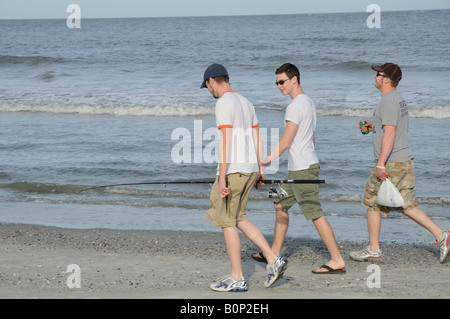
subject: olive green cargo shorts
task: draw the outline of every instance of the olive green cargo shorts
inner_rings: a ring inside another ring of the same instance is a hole
[[[323,210],[322,210],[319,198],[319,184],[282,184],[281,186],[287,193],[289,195],[279,200],[275,200],[274,203],[278,203],[282,206],[283,210],[287,212],[297,202],[301,210],[301,211],[307,220],[313,220],[324,216]],[[320,164],[313,164],[308,169],[296,171],[289,171],[286,179],[295,180],[317,180],[320,172]]]

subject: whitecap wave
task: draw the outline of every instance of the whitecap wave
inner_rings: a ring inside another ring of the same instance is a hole
[[[446,119],[450,118],[450,106],[419,106],[417,107],[409,107],[409,117],[414,118],[425,118],[442,119]],[[318,108],[317,111],[318,116],[334,116],[357,117],[372,117],[374,109],[343,108]]]
[[[102,115],[125,116],[144,116],[152,117],[175,116],[189,116],[210,115],[214,114],[214,108],[209,106],[122,106],[80,105],[75,106],[46,104],[36,104],[32,105],[22,104],[0,104],[0,111],[11,112],[41,112],[61,114],[79,114]]]
[[[61,114],[85,114],[98,115],[160,117],[193,116],[214,115],[214,105],[207,106],[167,105],[145,106],[137,106],[95,105],[66,105],[44,104],[12,104],[0,103],[0,111],[9,112],[41,112]],[[446,119],[450,118],[450,106],[419,106],[409,108],[409,116],[413,118],[423,118]],[[317,108],[317,116],[371,117],[373,113],[373,109],[363,108],[346,108],[331,107],[327,108]],[[256,108],[264,110],[283,110],[276,106],[265,105],[261,106],[256,106]]]

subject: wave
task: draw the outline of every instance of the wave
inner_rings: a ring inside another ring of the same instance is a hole
[[[45,72],[40,74],[35,77],[38,79],[47,82],[53,81],[56,77],[55,72],[51,71],[47,72]]]
[[[73,114],[108,115],[118,116],[157,117],[199,116],[210,115],[214,115],[214,106],[184,106],[180,105],[158,106],[125,106],[103,105],[65,105],[43,104],[10,104],[0,103],[0,111],[7,112],[41,112],[59,114]],[[419,106],[419,107],[409,107],[409,117],[414,118],[450,119],[450,106]],[[336,116],[351,117],[372,116],[373,112],[373,108],[352,108],[327,107],[323,108],[317,108],[317,116]],[[262,106],[256,106],[257,109],[281,111],[284,109],[277,106],[260,105]]]
[[[317,108],[316,111],[318,116],[339,116],[352,117],[371,116],[373,113],[373,109],[368,109],[346,108]]]
[[[411,117],[422,118],[428,118],[445,119],[450,118],[450,106],[446,106],[442,107],[413,107],[409,108],[409,116]]]
[[[442,119],[446,119],[450,118],[450,106],[420,106],[418,107],[409,107],[409,117],[414,118],[425,118]],[[317,112],[318,116],[338,116],[353,117],[368,116],[372,116],[373,112],[373,108],[369,109],[347,108],[317,108]]]
[[[5,179],[5,180],[9,178],[10,178],[9,174],[5,172],[0,172],[0,179]]]
[[[377,65],[377,62],[369,62],[361,60],[347,60],[341,61],[335,60],[327,57],[319,59],[320,68],[329,71],[335,70],[336,71],[364,71],[371,70],[371,65]],[[417,72],[420,71],[427,71],[446,72],[450,70],[450,66],[438,65],[432,65],[428,64],[426,65],[418,64],[414,64],[403,64],[402,66],[403,68],[413,70]],[[355,39],[356,43],[359,39]]]
[[[16,191],[21,191],[25,193],[51,194],[66,194],[77,193],[87,188],[87,187],[83,186],[71,185],[60,184],[48,183],[22,182],[15,182],[13,183],[0,185],[0,188],[5,189],[10,189]]]
[[[375,64],[364,61],[356,60],[351,60],[349,61],[341,61],[332,65],[332,69],[337,70],[366,70],[370,69],[370,66]]]
[[[0,111],[11,112],[40,112],[62,114],[79,114],[102,115],[127,116],[144,116],[152,117],[175,116],[191,116],[214,115],[214,107],[208,106],[117,106],[87,105],[69,106],[46,104],[31,105],[23,104],[0,104]]]
[[[45,65],[57,63],[65,63],[69,61],[66,59],[53,57],[43,56],[24,56],[4,55],[0,55],[0,65],[23,64],[34,66],[41,65]]]
[[[165,188],[162,190],[155,190],[143,189],[142,186],[111,186],[99,187],[84,185],[63,184],[31,182],[15,182],[13,183],[0,185],[0,189],[8,189],[25,193],[42,194],[42,195],[49,194],[76,194],[81,196],[92,193],[98,193],[116,195],[139,196],[148,196],[164,198],[165,197],[180,197],[193,199],[200,198],[209,198],[209,192],[176,191],[172,191]],[[154,186],[166,186],[163,184],[157,184]]]
[[[139,196],[153,198],[173,198],[196,199],[208,199],[210,188],[205,186],[204,191],[192,191],[188,186],[186,191],[174,190],[166,187],[166,185],[152,185],[155,186],[164,186],[163,189],[146,189],[141,186],[112,186],[95,188],[91,189],[92,186],[84,185],[61,184],[32,182],[15,182],[13,183],[0,185],[0,188],[27,193],[46,195],[47,194],[61,194],[82,196],[99,193],[103,195],[108,194],[114,196],[134,197]],[[325,194],[320,196],[320,200],[335,202],[361,202],[363,196],[359,195],[337,194]],[[438,205],[450,205],[450,197],[417,197],[419,204]],[[250,196],[249,200],[267,200],[267,193],[263,192],[253,192]]]

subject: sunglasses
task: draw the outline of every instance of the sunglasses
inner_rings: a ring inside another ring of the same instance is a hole
[[[276,86],[280,85],[284,85],[285,82],[291,79],[292,79],[292,77],[285,80],[283,80],[277,81],[275,82]]]
[[[377,77],[381,76],[386,78],[387,76],[379,73],[378,71],[376,75]]]

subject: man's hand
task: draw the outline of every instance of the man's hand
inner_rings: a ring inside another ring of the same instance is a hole
[[[230,188],[226,186],[226,182],[225,177],[219,177],[219,193],[222,199],[223,198],[224,198],[230,194]]]
[[[358,127],[360,130],[362,132],[366,130],[366,128],[370,131],[368,132],[372,132],[373,131],[372,122],[371,122],[367,120],[364,121],[366,121],[366,125],[365,123],[364,127],[361,127],[359,124]]]
[[[270,156],[268,156],[261,162],[261,166],[264,168],[266,168],[269,164],[270,166],[271,161]]]
[[[261,187],[266,185],[264,183],[263,180],[265,180],[265,177],[263,173],[260,173],[254,185],[254,186],[257,190]]]
[[[386,168],[381,166],[377,166],[377,177],[382,180],[385,181],[386,179],[389,175],[389,174],[386,169]]]

